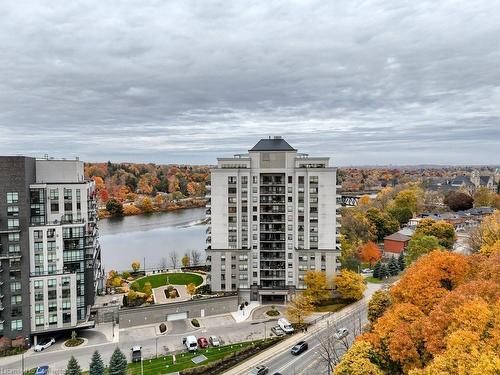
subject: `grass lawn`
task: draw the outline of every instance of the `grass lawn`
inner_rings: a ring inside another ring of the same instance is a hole
[[[321,305],[322,306],[317,306],[315,310],[317,312],[334,312],[338,311],[347,305],[346,303],[332,302],[331,304]]]
[[[135,281],[133,284],[137,284],[139,286],[138,290],[142,290],[146,282],[150,282],[153,288],[163,286],[167,284],[167,278],[168,280],[168,284],[181,285],[185,285],[193,283],[197,286],[203,282],[203,278],[199,275],[190,273],[169,273],[167,274],[159,274],[143,277]]]
[[[191,359],[202,354],[208,358],[198,365],[205,365],[223,358],[227,355],[241,349],[252,345],[261,341],[260,339],[253,342],[246,342],[223,346],[216,348],[211,347],[206,349],[199,350],[195,353],[186,352],[176,355],[176,362],[174,366],[172,355],[165,356],[161,356],[157,359],[148,359],[143,361],[143,366],[144,374],[153,375],[158,375],[176,372],[189,368],[198,366]],[[128,364],[128,371],[127,375],[141,375],[141,363],[139,362]],[[82,373],[88,375],[88,370]],[[107,368],[104,374],[108,374]]]
[[[367,282],[379,284],[384,282],[383,280],[369,276],[370,277],[366,277],[365,279]]]

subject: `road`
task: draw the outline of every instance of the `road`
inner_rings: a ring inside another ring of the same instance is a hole
[[[345,351],[344,342],[346,341],[351,344],[355,336],[360,333],[360,325],[367,324],[367,303],[363,303],[357,309],[342,317],[333,320],[329,320],[327,325],[323,326],[306,340],[309,346],[307,351],[297,356],[292,355],[289,350],[281,353],[270,360],[266,364],[270,369],[270,374],[278,372],[284,375],[307,375],[332,374],[332,369],[328,365],[326,361],[322,359],[320,352],[326,354],[324,347],[332,347],[324,343],[331,342],[333,334],[338,328],[347,328],[350,333],[348,337],[337,342],[336,347],[337,353],[340,357]]]
[[[321,359],[321,355],[325,341],[329,340],[330,348],[333,342],[331,338],[334,332],[339,328],[346,327],[350,333],[346,339],[336,342],[336,353],[340,358],[345,351],[343,343],[352,343],[354,337],[360,333],[360,327],[367,323],[367,310],[368,302],[375,291],[380,289],[383,284],[369,284],[364,298],[327,318],[319,321],[310,328],[306,334],[298,333],[282,342],[240,365],[223,374],[228,375],[240,375],[248,373],[250,369],[259,364],[269,367],[269,374],[280,373],[284,375],[310,375],[331,374],[332,370],[328,368],[327,362]],[[293,356],[290,352],[293,345],[300,340],[306,340],[310,349],[298,356]]]

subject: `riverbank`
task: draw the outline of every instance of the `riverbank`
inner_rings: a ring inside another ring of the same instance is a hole
[[[186,209],[195,208],[200,208],[205,207],[207,200],[203,198],[186,198],[181,200],[173,201],[169,201],[162,205],[163,206],[151,205],[146,212],[142,207],[138,205],[134,202],[127,202],[123,204],[123,216],[147,215],[152,213],[169,212]],[[98,214],[99,219],[115,217],[105,209],[99,209]]]

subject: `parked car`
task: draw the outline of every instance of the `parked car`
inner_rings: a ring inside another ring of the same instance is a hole
[[[284,336],[286,333],[281,329],[279,325],[272,327],[271,330],[274,334],[278,337]]]
[[[281,329],[286,333],[293,333],[294,330],[292,326],[288,320],[284,318],[280,318],[279,320],[278,318],[278,324]]]
[[[217,347],[221,345],[220,340],[218,336],[210,336],[209,338],[209,342],[212,346]]]
[[[55,343],[55,339],[53,338],[44,338],[34,347],[34,351],[36,352],[40,352],[49,347]]]
[[[43,366],[41,366],[37,367],[35,374],[36,375],[44,375],[48,374],[49,366],[45,365]]]
[[[208,340],[204,337],[200,337],[199,339],[198,337],[197,343],[198,341],[198,346],[203,349],[203,348],[207,348],[209,345],[209,344]]]
[[[140,346],[135,346],[131,348],[132,354],[132,362],[140,362],[142,359],[142,355],[141,351],[142,347]]]
[[[308,349],[308,345],[307,342],[303,341],[301,341],[296,344],[296,345],[292,347],[291,352],[292,355],[298,355]]]
[[[373,271],[369,268],[365,268],[364,270],[363,268],[361,272],[367,274],[372,272]]]
[[[248,375],[261,375],[268,374],[269,369],[265,366],[264,365],[260,365],[258,366],[257,366],[248,373]]]
[[[196,337],[191,335],[191,336],[184,337],[182,341],[183,343],[183,345],[185,345],[188,351],[196,351],[198,348]]]
[[[349,333],[348,329],[344,327],[337,330],[334,335],[335,339],[341,339],[349,335]]]

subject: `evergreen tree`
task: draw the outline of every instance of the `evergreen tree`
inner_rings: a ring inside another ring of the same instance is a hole
[[[65,375],[81,375],[82,373],[81,369],[76,359],[72,356],[71,357],[68,363],[67,368],[65,372]]]
[[[90,364],[89,369],[89,375],[104,375],[104,363],[102,360],[100,353],[96,350],[93,354]]]
[[[403,252],[401,252],[398,258],[398,264],[400,271],[402,271],[404,270],[406,265],[405,266],[405,261]]]
[[[380,279],[381,263],[379,260],[375,265],[373,271],[373,277],[376,278]]]
[[[380,277],[378,278],[382,279],[385,279],[389,274],[386,264],[382,264],[381,266],[380,273]]]
[[[127,371],[127,361],[125,356],[120,350],[117,346],[111,357],[109,365],[109,375],[126,375]]]
[[[399,272],[399,267],[396,259],[393,254],[389,262],[388,269],[388,271],[391,276],[396,276]]]

